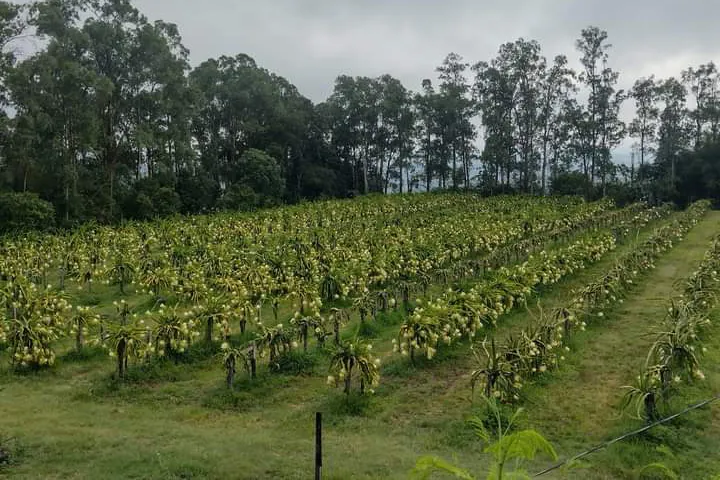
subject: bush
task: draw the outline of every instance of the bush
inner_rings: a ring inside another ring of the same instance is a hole
[[[25,455],[25,447],[17,438],[5,436],[0,432],[0,476],[4,476],[3,473],[9,473],[11,468],[21,463],[21,461]]]
[[[568,172],[559,174],[551,184],[551,193],[554,195],[578,195],[582,196],[588,194],[592,188],[588,179],[582,172]]]
[[[18,193],[0,193],[0,232],[4,233],[9,232],[29,230],[42,230],[50,228],[55,225],[55,210],[52,204],[39,198],[35,193]]]
[[[179,194],[170,186],[165,185],[170,183],[170,179],[164,178],[149,178],[138,181],[126,197],[123,203],[123,210],[125,215],[131,218],[144,220],[172,215],[180,211],[182,204]]]
[[[278,373],[287,373],[296,375],[313,373],[313,371],[317,363],[317,356],[311,353],[299,351],[300,350],[292,350],[281,354],[271,366],[271,370]]]
[[[284,181],[281,168],[276,159],[261,150],[249,149],[241,156],[238,165],[238,169],[235,175],[235,181],[225,190],[219,203],[220,208],[234,210],[251,210],[255,208],[274,206],[280,204],[284,193]]]
[[[236,210],[245,211],[254,209],[258,203],[258,198],[253,189],[248,186],[239,184],[234,184],[225,191],[219,202],[220,208],[227,210]]]

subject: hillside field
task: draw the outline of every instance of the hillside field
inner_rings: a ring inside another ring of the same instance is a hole
[[[548,438],[561,460],[720,393],[720,334],[715,307],[720,285],[720,214],[699,201],[684,211],[636,203],[620,208],[607,201],[588,203],[576,197],[480,196],[459,193],[402,195],[319,202],[249,213],[183,217],[111,227],[92,225],[58,235],[28,234],[0,239],[0,477],[33,479],[190,478],[305,479],[313,476],[315,411],[324,415],[323,479],[407,479],[419,457],[435,454],[485,479],[492,460],[466,420],[487,415],[483,394],[495,399],[506,414],[523,407],[517,428],[532,428]],[[659,462],[681,478],[698,479],[720,475],[720,401],[588,456],[571,469],[557,469],[539,478],[666,478],[645,466]],[[532,474],[556,463],[544,455],[525,465]],[[622,408],[627,385],[637,387],[630,406]]]

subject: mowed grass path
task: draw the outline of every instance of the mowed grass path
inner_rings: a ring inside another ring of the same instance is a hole
[[[649,335],[663,319],[670,299],[681,292],[678,282],[690,275],[701,262],[712,238],[720,232],[720,212],[712,211],[688,233],[682,242],[658,260],[655,269],[648,274],[633,288],[623,304],[614,306],[602,320],[598,319],[584,332],[574,337],[572,344],[575,350],[561,370],[552,374],[545,383],[534,387],[527,403],[529,422],[555,445],[561,457],[568,457],[641,425],[622,416],[619,408],[624,391],[622,386],[632,384],[635,377],[641,370],[654,337]],[[669,462],[667,457],[654,449],[664,441],[654,441],[652,432],[647,443],[635,439],[619,444],[610,451],[586,458],[591,467],[575,473],[583,478],[632,478],[633,471],[653,462]],[[674,402],[668,413],[680,410],[682,406],[698,402],[720,392],[720,328],[709,329],[708,355],[701,360],[703,369],[708,369],[708,380],[697,387],[680,387],[687,392]],[[697,458],[697,462],[674,462],[685,465],[682,478],[707,478],[686,465],[704,461],[701,441],[695,448],[674,454],[688,459]],[[718,435],[720,428],[718,421],[720,405],[714,405],[711,413],[699,415],[712,415],[711,429]],[[720,436],[706,438],[707,446],[720,447]],[[720,456],[710,461],[716,473],[720,473]],[[623,450],[635,452],[621,461],[619,455]],[[694,437],[698,434],[688,429],[683,434]]]
[[[242,400],[233,411],[208,407],[223,392],[222,373],[217,360],[170,368],[171,373],[152,382],[111,392],[104,387],[112,365],[106,358],[95,358],[85,362],[65,362],[56,371],[22,377],[0,375],[0,437],[11,437],[20,462],[0,474],[18,478],[309,478],[312,472],[314,411],[327,411],[325,435],[325,478],[405,478],[418,455],[435,454],[450,458],[456,453],[460,464],[481,472],[487,461],[463,420],[472,411],[468,376],[473,365],[466,346],[450,353],[450,359],[415,370],[391,359],[381,386],[366,413],[360,416],[333,414],[335,398],[324,383],[323,371],[311,377],[272,376],[261,379],[257,387],[240,386]],[[642,296],[673,258],[683,259],[662,281],[668,288],[700,259],[713,232],[717,230],[720,214],[711,213],[684,241],[660,260],[657,270],[642,278],[642,283],[629,297],[624,308],[631,308],[634,295]],[[569,292],[607,269],[629,245],[625,245],[595,264],[542,293],[543,306],[559,305],[569,299]],[[538,400],[529,405],[531,423],[557,443],[562,453],[587,445],[587,438],[578,434],[576,443],[565,440],[558,425],[566,416],[545,415]],[[613,316],[606,323],[577,338],[578,350],[570,360],[586,358],[583,351],[597,336],[608,335],[617,325]],[[502,320],[498,337],[529,322],[528,313],[520,311]],[[550,376],[547,388],[562,393],[561,384],[572,376],[570,370]],[[385,351],[396,325],[380,330],[377,346]],[[613,427],[598,425],[597,438]],[[616,389],[606,399],[612,410],[613,394],[619,394]],[[657,224],[650,225],[641,236],[647,235]],[[548,389],[548,404],[555,395]],[[619,363],[611,357],[608,367]],[[617,377],[620,385],[630,381]]]

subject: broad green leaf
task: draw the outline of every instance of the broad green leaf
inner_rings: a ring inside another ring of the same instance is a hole
[[[438,457],[432,456],[423,456],[417,460],[415,468],[410,473],[410,477],[414,479],[423,480],[429,479],[434,472],[444,472],[452,475],[456,478],[467,480],[475,480],[473,476],[467,471],[455,466],[444,460]]]
[[[533,460],[538,453],[543,453],[556,461],[557,455],[553,447],[544,437],[534,430],[524,430],[503,437],[500,441],[488,447],[487,451],[493,453],[497,459],[504,458],[507,460],[516,459],[520,459]]]
[[[656,462],[647,465],[641,468],[638,473],[638,478],[642,479],[647,474],[652,474],[652,478],[656,478],[659,474],[669,479],[679,479],[678,475],[662,463]]]

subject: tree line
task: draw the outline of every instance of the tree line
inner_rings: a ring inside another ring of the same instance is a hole
[[[0,1],[0,104],[0,188],[7,194],[0,204],[15,213],[30,210],[48,212],[39,202],[50,202],[59,225],[91,220],[106,222],[179,213],[200,213],[223,209],[247,209],[314,198],[440,189],[477,189],[489,193],[614,195],[627,200],[642,198],[686,202],[702,196],[718,197],[720,140],[720,78],[714,62],[690,68],[669,79],[640,78],[628,92],[618,88],[619,72],[611,67],[609,35],[598,27],[584,28],[574,46],[581,69],[574,70],[565,54],[546,59],[538,41],[521,39],[501,45],[493,59],[471,63],[451,52],[436,69],[435,78],[423,79],[415,92],[388,74],[375,78],[343,75],[336,79],[332,94],[323,103],[313,104],[290,81],[261,67],[247,54],[209,59],[192,69],[177,26],[163,21],[150,21],[127,0],[46,0],[24,5]],[[628,137],[634,140],[631,165],[612,162],[612,150]],[[42,48],[29,55],[18,55],[28,34],[40,40]],[[618,116],[623,102],[631,102],[635,116],[627,125]],[[38,194],[38,201],[26,206],[28,194]]]

